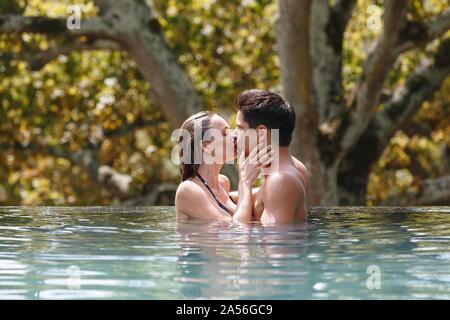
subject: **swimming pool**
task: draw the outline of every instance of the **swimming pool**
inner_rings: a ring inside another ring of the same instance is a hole
[[[128,208],[100,207],[0,207],[0,299],[433,299],[450,299],[450,207],[422,208],[315,208],[306,224],[285,226],[237,225],[209,222],[190,221],[176,224],[174,207]]]

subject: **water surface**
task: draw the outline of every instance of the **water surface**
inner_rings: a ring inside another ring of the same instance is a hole
[[[262,299],[450,299],[450,208],[407,208],[397,209],[375,208],[316,208],[306,224],[280,226],[242,225],[194,221],[176,223],[174,209],[170,207],[136,208],[89,207],[0,207],[0,299]]]

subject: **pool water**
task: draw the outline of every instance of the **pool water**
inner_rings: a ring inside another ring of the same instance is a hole
[[[317,208],[305,224],[278,226],[244,225],[199,221],[176,222],[173,207],[129,208],[97,207],[0,207],[0,299],[450,299],[450,207],[424,208]]]

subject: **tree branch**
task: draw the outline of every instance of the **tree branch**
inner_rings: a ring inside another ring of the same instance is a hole
[[[202,102],[186,72],[178,63],[176,57],[165,41],[164,34],[158,22],[155,12],[148,2],[139,0],[134,1],[124,0],[95,0],[100,10],[101,16],[81,20],[81,30],[67,30],[66,25],[66,20],[62,18],[34,17],[15,15],[0,15],[0,33],[13,33],[27,32],[69,36],[70,40],[79,36],[85,36],[89,39],[106,39],[115,41],[125,50],[136,63],[139,70],[150,85],[150,96],[153,102],[160,110],[173,128],[178,128],[188,116],[202,110]]]
[[[412,173],[413,176],[418,177],[421,179],[425,179],[429,176],[428,172],[424,167],[420,161],[419,157],[418,156],[414,150],[408,146],[404,150],[405,154],[408,155],[409,159],[409,165],[407,166],[408,170]]]
[[[56,157],[60,157],[65,158],[72,162],[75,159],[71,157],[73,155],[70,151],[65,149],[61,147],[57,147],[48,145],[44,146],[40,144],[35,143],[31,143],[23,144],[14,140],[13,142],[3,143],[0,144],[0,150],[5,150],[12,149],[16,151],[29,151],[37,153],[43,153],[51,155]]]
[[[341,30],[345,30],[346,26],[347,25],[352,13],[354,7],[356,3],[356,0],[338,0],[332,8],[332,11],[339,15],[340,18],[341,16],[340,22],[341,26]]]
[[[110,8],[112,7],[113,3],[114,0],[94,0],[94,2],[98,8],[100,13],[103,15],[105,15]]]
[[[369,56],[364,65],[363,71],[357,85],[357,89],[356,104],[350,115],[350,123],[346,130],[341,141],[341,158],[351,148],[368,126],[372,117],[373,110],[378,103],[380,94],[385,79],[395,60],[394,51],[395,46],[400,31],[403,24],[408,1],[407,0],[385,1],[385,11],[383,31],[379,39],[375,48]]]
[[[442,83],[450,73],[450,38],[441,43],[435,55],[433,63],[427,66],[420,67],[413,73],[409,76],[404,85],[396,89],[392,99],[384,105],[384,109],[376,114],[372,121],[381,145],[386,145],[388,141],[399,127],[411,118],[421,106],[423,102],[431,98],[435,92],[440,88]]]
[[[319,114],[319,125],[323,124],[327,121],[341,114],[344,110],[345,104],[342,99],[343,93],[342,81],[343,41],[344,34],[356,1],[357,0],[340,0],[332,7],[330,7],[327,0],[320,0],[312,2],[312,7],[310,23],[311,28],[310,35],[311,54],[314,89],[315,104]]]
[[[25,32],[32,33],[39,33],[51,35],[56,35],[85,36],[99,38],[115,39],[115,35],[111,28],[107,20],[101,17],[97,17],[81,20],[81,28],[70,30],[67,27],[65,18],[52,18],[40,16],[25,16],[14,14],[4,14],[0,16],[0,33],[21,33]]]
[[[447,8],[444,12],[427,22],[419,21],[421,22],[407,22],[404,28],[401,32],[396,47],[394,56],[397,56],[406,51],[425,44],[433,40],[438,38],[450,30],[450,8]]]
[[[98,182],[109,192],[119,191],[119,195],[127,194],[132,180],[132,176],[121,174],[111,167],[106,165],[101,165],[96,156],[96,151],[90,145],[83,149],[72,151],[62,146],[43,145],[38,143],[29,143],[25,145],[18,142],[13,142],[11,143],[4,143],[0,144],[0,150],[5,150],[12,149],[16,151],[23,152],[30,151],[34,153],[46,154],[56,157],[61,157],[67,159],[74,164],[83,167],[89,174],[92,180]]]
[[[165,41],[164,34],[158,23],[154,9],[150,6],[149,2],[143,1],[115,0],[113,6],[108,10],[107,16],[121,39],[121,43],[127,50],[136,63],[143,76],[151,85],[150,96],[153,102],[162,112],[172,128],[179,128],[187,117],[203,109],[202,103],[187,73],[178,63],[176,57]]]
[[[121,194],[127,194],[132,180],[131,176],[122,174],[118,172],[110,166],[101,164],[97,158],[96,154],[99,142],[105,138],[109,138],[129,133],[137,129],[155,125],[166,121],[162,118],[147,119],[139,118],[132,123],[128,123],[112,130],[101,131],[99,135],[90,137],[88,143],[82,148],[76,151],[72,151],[63,146],[44,145],[39,143],[31,143],[23,144],[16,141],[8,143],[4,143],[0,144],[0,150],[13,149],[17,151],[28,151],[50,155],[56,157],[61,157],[67,159],[72,163],[80,166],[86,169],[93,180],[98,182],[110,191],[111,187],[119,190]]]
[[[79,39],[74,40],[74,41],[50,48],[50,49],[39,51],[30,50],[26,49],[19,53],[4,53],[0,54],[0,60],[17,59],[26,61],[30,70],[41,70],[47,63],[61,55],[66,55],[73,51],[105,50],[121,50],[121,47],[115,42],[108,40],[101,39],[82,41]]]
[[[151,126],[159,124],[165,121],[163,118],[146,119],[146,120],[139,118],[137,120],[132,123],[128,123],[121,126],[115,129],[111,130],[106,130],[103,132],[103,136],[109,138],[116,136],[123,135],[124,135],[137,129]]]

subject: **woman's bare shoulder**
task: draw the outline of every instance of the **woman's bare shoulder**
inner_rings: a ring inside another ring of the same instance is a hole
[[[191,180],[186,180],[182,182],[181,182],[179,186],[177,188],[175,201],[177,201],[177,199],[181,199],[185,197],[189,198],[193,195],[199,196],[199,195],[203,194],[203,192],[201,188],[198,184]]]
[[[209,219],[229,220],[231,218],[222,213],[220,208],[216,208],[212,205],[207,193],[200,185],[192,181],[184,181],[178,186],[175,198],[175,205],[178,218],[184,218]]]
[[[204,201],[204,193],[200,186],[191,180],[187,180],[180,183],[177,189],[175,197],[175,205],[178,218],[179,217],[188,217],[195,218],[196,216],[194,209],[200,202]]]

